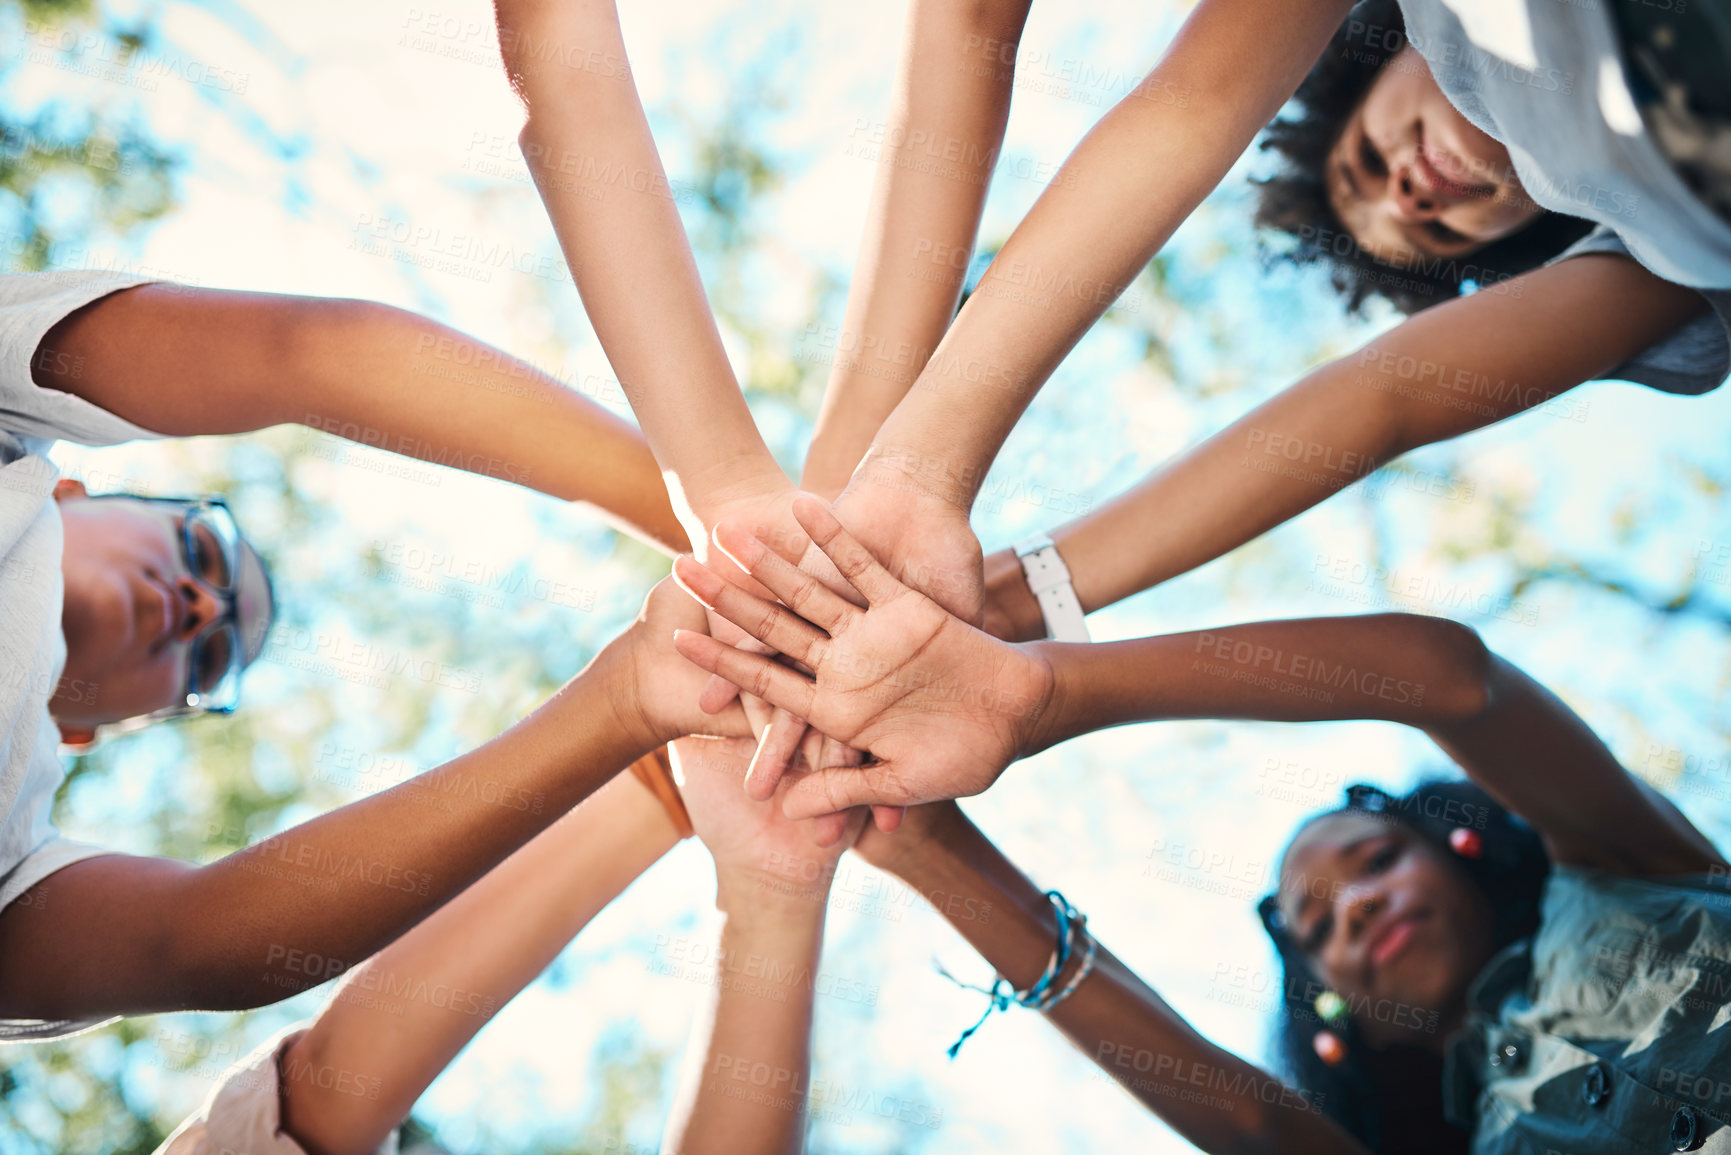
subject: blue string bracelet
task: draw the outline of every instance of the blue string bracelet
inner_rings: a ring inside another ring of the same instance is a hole
[[[947,1052],[953,1061],[963,1044],[979,1030],[994,1011],[1007,1011],[1012,1004],[1043,1011],[1048,1010],[1070,994],[1093,967],[1096,945],[1083,928],[1087,920],[1057,890],[1050,890],[1044,895],[1052,905],[1057,921],[1054,950],[1041,976],[1025,991],[1018,991],[1009,980],[999,974],[988,988],[961,982],[939,964],[935,964],[938,972],[960,987],[988,995],[988,1004],[978,1021],[964,1031]],[[1082,967],[1063,988],[1054,991],[1054,985],[1072,957],[1078,932],[1088,939]]]

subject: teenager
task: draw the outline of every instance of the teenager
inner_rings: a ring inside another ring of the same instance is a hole
[[[101,273],[49,273],[0,278],[0,647],[6,651],[0,793],[0,1033],[16,1039],[64,1033],[109,1015],[171,1008],[262,1005],[291,991],[258,979],[270,918],[302,929],[341,958],[357,959],[398,934],[598,784],[565,777],[557,746],[585,739],[549,719],[631,698],[617,661],[592,667],[583,693],[566,692],[505,738],[432,773],[453,782],[511,760],[499,786],[549,785],[547,809],[531,815],[479,804],[433,818],[404,790],[385,792],[207,867],[120,855],[58,838],[48,812],[63,771],[57,753],[60,738],[85,739],[106,723],[234,707],[239,669],[259,652],[269,621],[269,583],[262,566],[217,502],[89,498],[62,484],[44,455],[55,437],[101,445],[146,436],[230,433],[295,421],[398,451],[526,481],[565,499],[592,501],[667,550],[684,542],[645,444],[629,425],[527,366],[421,317],[362,302],[198,290]],[[470,377],[436,372],[460,348],[478,363]],[[430,870],[434,851],[451,836],[461,848],[457,863]],[[327,883],[345,896],[334,904],[313,897]],[[613,656],[647,653],[623,638]],[[379,842],[375,821],[397,832]]]

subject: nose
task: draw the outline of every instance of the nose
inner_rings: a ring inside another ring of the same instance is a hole
[[[1387,204],[1391,216],[1404,223],[1414,223],[1437,219],[1447,207],[1438,194],[1422,186],[1414,179],[1412,167],[1403,163],[1388,183]]]
[[[190,643],[213,621],[222,615],[224,606],[213,593],[199,582],[189,577],[181,577],[174,583],[178,599],[176,609],[179,615],[174,634],[175,640],[182,643]]]
[[[1343,896],[1344,911],[1336,920],[1348,933],[1349,940],[1357,941],[1373,920],[1386,906],[1386,898],[1379,887],[1349,889]]]

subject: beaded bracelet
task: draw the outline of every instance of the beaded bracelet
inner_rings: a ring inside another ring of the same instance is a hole
[[[967,1029],[948,1050],[949,1058],[954,1059],[963,1044],[981,1027],[994,1011],[1005,1011],[1013,1004],[1045,1013],[1070,996],[1093,969],[1097,951],[1097,943],[1085,930],[1086,917],[1079,912],[1055,889],[1045,895],[1055,911],[1057,925],[1055,947],[1043,973],[1026,991],[1018,991],[1005,977],[997,976],[989,988],[962,983],[938,964],[938,972],[959,986],[988,995],[988,1006],[977,1022]],[[1077,934],[1086,940],[1081,966],[1062,988],[1054,990],[1054,985],[1074,954]]]

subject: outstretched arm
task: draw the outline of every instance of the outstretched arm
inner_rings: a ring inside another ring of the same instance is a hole
[[[1091,612],[1202,565],[1287,521],[1410,450],[1456,437],[1526,411],[1606,373],[1698,315],[1706,306],[1699,294],[1660,280],[1626,257],[1580,256],[1423,312],[1302,380],[1172,461],[1100,510],[1050,533],[1070,569],[1083,610]],[[1013,554],[1005,550],[986,559],[986,578],[992,631],[1016,641],[1044,636],[1039,610]]]
[[[713,509],[731,499],[788,487],[756,428],[731,369],[632,77],[614,3],[608,0],[558,4],[549,0],[498,0],[496,7],[506,72],[528,111],[519,140],[594,329],[636,413],[695,547],[702,548]]]
[[[421,1094],[504,1004],[531,982],[596,914],[678,841],[678,833],[662,804],[630,775],[622,773],[401,938],[347,974],[310,1028],[284,1051],[279,1061],[283,1127],[312,1155],[367,1155],[404,1120]],[[299,1075],[323,1070],[352,1071],[376,1082],[376,1098]],[[423,988],[453,993],[448,1001],[393,997],[390,991]]]
[[[643,437],[631,424],[534,367],[422,316],[371,302],[191,288],[173,285],[144,285],[109,295],[69,316],[46,335],[32,364],[37,384],[76,395],[145,429],[171,436],[239,433],[292,422],[393,452],[520,484],[563,499],[593,504],[617,526],[670,553],[689,548]]]
[[[1046,1015],[1055,1026],[1104,1071],[1191,1143],[1206,1152],[1363,1152],[1362,1147],[1321,1114],[1317,1101],[1202,1037],[1132,971],[1100,947],[1092,972]],[[1039,979],[1051,956],[1057,928],[1052,908],[1042,892],[951,802],[913,808],[895,835],[865,830],[856,849],[867,861],[900,877],[922,895],[944,895],[939,908],[1000,975],[1022,991]],[[1060,990],[1080,973],[1081,959],[1075,956],[1053,983]],[[964,916],[984,907],[992,911],[989,920]],[[1207,1095],[1183,1094],[1199,1084],[1208,1087]]]
[[[877,149],[877,171],[842,328],[827,345],[834,349],[834,363],[801,481],[805,489],[831,499],[842,491],[885,419],[905,395],[954,316],[1007,121],[1019,41],[1031,0],[993,5],[936,0],[917,0],[910,4],[889,116],[869,137]]]
[[[905,399],[883,424],[855,484],[875,479],[893,487],[912,485],[967,511],[1007,435],[1043,382],[1220,179],[1296,88],[1351,6],[1346,0],[1277,4],[1261,0],[1202,0],[1154,70],[1090,131],[1001,250]]]
[[[906,805],[983,791],[1014,759],[1090,731],[1142,721],[1209,718],[1303,722],[1358,719],[1400,722],[1423,730],[1456,757],[1468,775],[1531,823],[1548,842],[1554,859],[1633,874],[1664,874],[1706,870],[1724,861],[1673,808],[1656,803],[1573,711],[1511,665],[1492,656],[1472,629],[1445,619],[1402,614],[1264,622],[1096,645],[1000,642],[958,621],[893,578],[813,499],[795,507],[815,538],[869,602],[865,611],[793,577],[787,565],[747,539],[728,548],[801,619],[720,581],[686,557],[675,563],[680,583],[728,618],[814,671],[813,678],[689,633],[675,635],[681,654],[808,718],[816,728],[877,757],[864,768],[826,770],[807,776],[789,791],[788,812],[800,816],[865,803]]]
[[[615,5],[609,0],[563,3],[550,0],[495,0],[505,70],[528,113],[519,140],[595,331],[625,391],[663,473],[674,508],[698,556],[714,561],[735,580],[745,580],[712,548],[708,533],[725,516],[753,523],[782,555],[805,562],[828,580],[835,580],[789,511],[795,489],[775,462],[757,429],[729,364],[629,67]],[[806,728],[795,718],[770,719],[768,708],[747,702],[754,730],[767,734],[761,759],[774,775],[790,758]],[[732,689],[716,684],[705,701],[713,709],[728,700]],[[723,622],[713,624],[720,636],[737,643]]]
[[[674,754],[693,825],[716,861],[716,905],[725,920],[715,954],[717,968],[707,1004],[694,1027],[693,1044],[668,1128],[667,1150],[681,1155],[798,1153],[804,1149],[813,1005],[829,889],[837,860],[859,832],[862,815],[850,815],[844,837],[825,848],[813,843],[810,825],[788,820],[774,803],[749,800],[740,785],[753,752],[750,742],[690,739],[675,744]]]
[[[635,759],[683,733],[746,731],[736,708],[719,718],[705,717],[693,704],[703,677],[674,654],[666,636],[674,627],[702,628],[702,616],[667,582],[650,593],[643,616],[552,698],[505,734],[445,765],[202,867],[165,859],[112,855],[80,861],[51,875],[0,914],[0,1016],[69,1019],[190,1009],[225,1010],[266,1005],[319,984],[382,948],[487,872]]]

